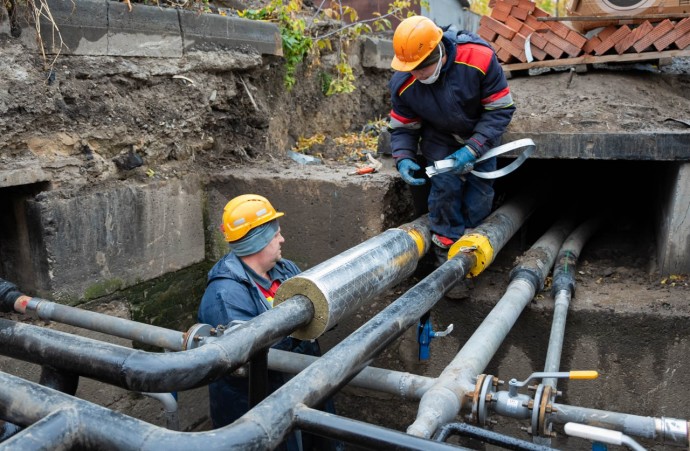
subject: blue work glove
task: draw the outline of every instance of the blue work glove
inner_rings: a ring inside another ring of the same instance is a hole
[[[397,164],[397,168],[402,178],[407,184],[412,185],[421,185],[425,184],[426,180],[422,178],[414,178],[413,175],[414,172],[420,170],[420,166],[412,159],[402,159]]]
[[[477,154],[472,148],[468,146],[464,146],[445,159],[453,159],[455,160],[452,172],[459,174],[465,174],[471,172],[474,168],[474,163],[477,158]]]

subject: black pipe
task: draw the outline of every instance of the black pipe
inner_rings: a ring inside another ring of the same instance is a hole
[[[312,409],[302,405],[298,407],[295,413],[295,426],[303,430],[328,438],[336,439],[369,449],[378,450],[382,449],[401,450],[423,450],[427,451],[470,450],[457,446],[453,446],[413,436],[397,431]]]
[[[556,260],[559,249],[574,227],[574,220],[570,218],[565,218],[560,220],[551,227],[529,250],[522,255],[510,273],[510,281],[520,278],[527,280],[534,287],[537,292],[543,289],[545,280],[551,270],[551,268]]]
[[[45,364],[61,371],[77,371],[81,375],[134,391],[145,392],[168,392],[189,389],[205,385],[248,361],[252,354],[273,344],[288,335],[291,331],[308,323],[313,316],[313,305],[304,295],[295,297],[253,319],[234,327],[218,339],[201,347],[177,353],[157,353],[137,350],[36,326],[0,319],[0,354],[38,364]]]
[[[448,438],[454,434],[475,439],[493,445],[499,446],[506,449],[522,451],[554,451],[554,448],[536,444],[492,431],[464,423],[449,423],[442,426],[435,435],[434,440],[441,442],[445,442]]]
[[[248,403],[250,408],[252,408],[260,402],[265,399],[268,394],[269,389],[268,384],[268,348],[257,351],[249,361],[249,390]]]
[[[557,257],[553,273],[551,294],[554,296],[561,291],[566,291],[573,295],[575,291],[575,270],[580,253],[584,245],[600,226],[601,222],[601,218],[594,218],[579,226],[565,242],[561,248]]]

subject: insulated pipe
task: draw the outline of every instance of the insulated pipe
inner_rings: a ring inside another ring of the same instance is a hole
[[[38,298],[24,298],[18,299],[13,310],[44,320],[57,322],[96,331],[173,351],[180,351],[185,349],[185,333],[175,331],[152,325],[146,324],[78,308],[59,304]]]
[[[544,372],[558,372],[559,370],[569,304],[575,288],[575,280],[574,273],[581,250],[592,235],[599,227],[600,219],[591,219],[581,225],[568,237],[559,251],[553,273],[552,292],[555,300],[552,324],[548,348],[545,361]],[[544,378],[541,383],[557,388],[557,378]]]
[[[572,222],[564,219],[551,227],[530,249],[511,273],[511,280],[504,295],[455,357],[437,379],[436,384],[422,396],[415,422],[407,430],[408,434],[429,438],[443,424],[452,422],[465,403],[470,403],[471,399],[465,396],[475,390],[474,378],[482,373],[523,310],[543,283],[553,264],[558,250],[563,241],[572,229]]]
[[[654,440],[665,445],[688,448],[690,444],[689,432],[690,426],[685,420],[662,417],[658,418],[633,415],[554,403],[552,412],[549,420],[564,424],[570,422],[612,429],[619,431],[625,434]]]
[[[399,396],[404,399],[419,400],[422,396],[434,383],[435,379],[406,372],[402,372],[374,367],[366,367],[348,382],[348,386],[358,387]],[[290,374],[297,374],[319,359],[318,357],[295,353],[271,348],[268,355],[269,369]]]
[[[430,233],[428,227],[428,218],[424,216],[400,228],[393,228],[350,249],[284,282],[279,288],[275,296],[274,305],[278,305],[297,294],[306,296],[313,303],[315,312],[312,320],[307,326],[293,332],[292,336],[304,340],[317,338],[363,304],[406,278],[414,272],[418,261],[428,249],[430,244]]]
[[[325,437],[336,439],[370,449],[384,449],[438,451],[463,450],[472,451],[467,448],[427,440],[411,436],[401,432],[331,414],[299,405],[295,411],[296,427]]]
[[[298,327],[309,322],[313,315],[310,301],[302,296],[295,296],[288,301],[246,322],[234,327],[223,336],[198,348],[180,353],[154,353],[134,349],[31,325],[0,319],[0,354],[38,364],[47,364],[59,370],[72,372],[134,391],[143,392],[168,392],[188,389],[205,385],[246,362],[252,354],[278,341]]]
[[[37,451],[41,450],[50,451],[71,450],[78,441],[79,426],[78,416],[73,408],[54,411],[27,428],[16,434],[6,441],[0,443],[1,448],[7,450],[26,450]]]

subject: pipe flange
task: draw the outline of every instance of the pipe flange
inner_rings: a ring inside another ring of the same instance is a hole
[[[211,326],[207,324],[194,324],[183,336],[182,350],[188,350],[197,348],[204,344],[204,339],[216,335],[215,329]]]
[[[490,399],[486,399],[492,394],[496,392],[496,388],[497,378],[490,375],[487,375],[484,379],[482,385],[479,396],[479,403],[477,412],[478,414],[477,419],[477,423],[481,426],[486,426],[487,421],[488,417],[488,403],[490,403]]]
[[[534,436],[538,436],[540,431],[539,426],[539,417],[540,407],[542,403],[542,394],[544,390],[544,384],[539,384],[536,389],[533,400],[532,407],[531,422],[530,433]]]
[[[543,390],[539,405],[538,430],[539,436],[550,437],[551,431],[551,424],[547,425],[546,416],[547,410],[551,411],[550,407],[552,402],[552,386],[546,385]]]
[[[479,400],[481,392],[484,382],[487,378],[491,379],[491,376],[487,376],[486,374],[479,374],[477,378],[474,391],[472,395],[472,408],[468,420],[469,423],[478,423],[479,407]]]

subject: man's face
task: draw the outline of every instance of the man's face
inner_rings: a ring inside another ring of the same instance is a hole
[[[282,257],[281,250],[281,245],[285,240],[281,233],[280,228],[276,233],[273,238],[269,243],[262,251],[265,255],[266,259],[275,263],[279,261]]]

